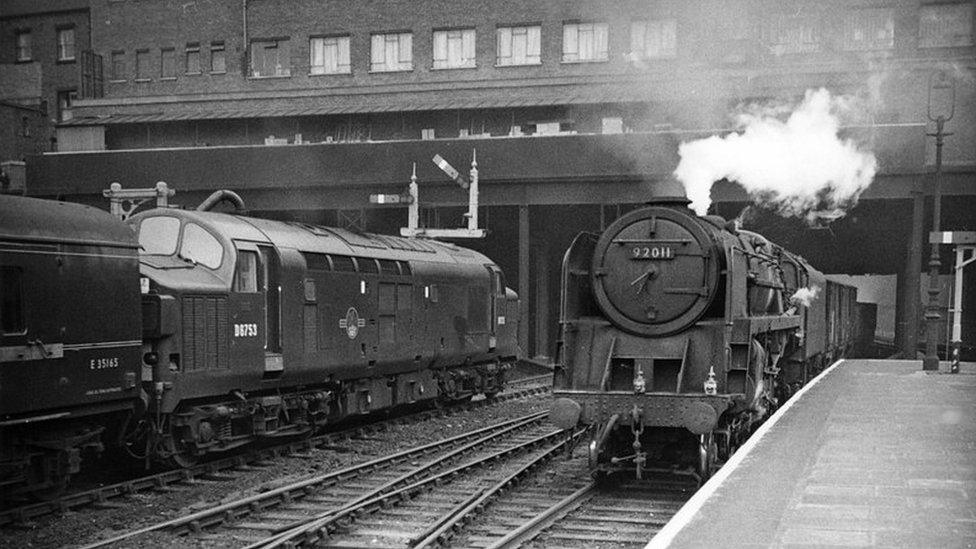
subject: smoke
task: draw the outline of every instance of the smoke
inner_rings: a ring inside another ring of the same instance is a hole
[[[809,288],[799,288],[789,300],[793,305],[801,305],[808,308],[818,294],[820,289],[818,286],[813,286]]]
[[[819,212],[832,211],[831,217],[836,218],[855,203],[862,192],[871,184],[878,164],[873,154],[859,150],[854,142],[839,138],[840,115],[852,108],[849,100],[832,97],[826,89],[808,91],[803,101],[783,122],[775,116],[785,114],[782,110],[754,108],[738,116],[738,131],[724,137],[714,136],[681,144],[679,148],[680,162],[674,174],[683,184],[692,207],[700,216],[705,214],[711,202],[710,191],[714,182],[723,179],[739,183],[757,204],[773,208],[782,215],[805,218],[811,222],[817,218]]]

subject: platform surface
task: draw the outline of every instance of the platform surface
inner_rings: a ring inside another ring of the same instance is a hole
[[[922,372],[921,361],[855,360],[839,362],[780,414],[756,440],[743,447],[747,451],[731,460],[647,547],[728,548],[892,547],[909,548],[976,548],[976,364],[964,363],[959,374],[951,375],[945,362],[940,372]]]

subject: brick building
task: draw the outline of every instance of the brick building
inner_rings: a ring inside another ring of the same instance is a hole
[[[85,0],[6,0],[0,7],[0,116],[3,129],[0,135],[0,161],[23,161],[26,156],[56,149],[56,124],[65,120],[83,88],[83,66],[87,65],[88,97],[98,96],[93,88],[95,73],[91,53],[89,3]]]
[[[943,192],[960,197],[944,207],[945,228],[969,229],[976,190],[976,99],[973,1],[653,0],[444,0],[343,3],[302,0],[90,0],[91,49],[101,62],[105,97],[79,99],[57,129],[60,154],[41,157],[27,170],[36,194],[95,200],[111,180],[142,188],[164,179],[190,203],[219,185],[246,191],[251,209],[269,216],[332,223],[354,222],[370,230],[396,230],[405,211],[370,209],[365,197],[404,185],[415,162],[424,187],[428,224],[459,217],[465,200],[427,160],[438,152],[462,169],[476,148],[483,182],[483,217],[493,233],[480,247],[518,278],[517,290],[527,297],[523,339],[531,355],[553,355],[558,259],[577,230],[597,230],[621,211],[654,195],[681,192],[670,176],[681,140],[731,126],[730,114],[745,104],[794,101],[820,86],[851,98],[857,114],[846,121],[878,155],[882,170],[854,213],[831,227],[838,240],[864,243],[869,250],[843,251],[801,226],[770,225],[773,238],[798,249],[820,267],[832,272],[905,274],[910,228],[887,223],[894,216],[911,217],[911,197],[934,158],[933,141],[925,137],[932,70],[939,69],[955,82],[955,111],[944,153],[948,171]],[[734,215],[747,199],[735,185],[721,185],[713,191],[719,213]],[[13,48],[5,30],[4,49]]]

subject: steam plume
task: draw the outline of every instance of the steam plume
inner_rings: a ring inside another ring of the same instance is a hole
[[[820,288],[817,286],[813,286],[808,288],[799,288],[790,299],[791,304],[800,305],[805,307],[809,307],[812,301],[815,299],[819,292]]]
[[[692,208],[700,215],[705,214],[711,202],[710,191],[713,183],[724,178],[739,183],[756,203],[776,209],[780,214],[814,220],[819,212],[833,210],[831,217],[836,218],[856,202],[861,193],[869,186],[876,172],[877,162],[873,154],[859,150],[854,142],[838,138],[840,123],[836,114],[848,107],[841,98],[833,98],[826,89],[808,91],[803,102],[784,122],[774,117],[775,111],[753,112],[740,115],[738,121],[740,131],[723,137],[715,136],[681,144],[679,148],[680,161],[674,175],[684,184]]]

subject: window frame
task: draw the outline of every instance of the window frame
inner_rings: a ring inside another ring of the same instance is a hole
[[[632,20],[630,27],[630,53],[638,59],[643,60],[665,60],[678,58],[678,20],[674,17],[662,17],[660,18],[644,18]],[[649,45],[648,36],[655,25],[659,27],[659,54],[648,54]],[[668,28],[670,25],[671,37],[670,49],[665,49],[665,40]],[[638,27],[643,27],[642,32],[638,33]]]
[[[352,74],[351,53],[351,35],[347,34],[329,34],[325,35],[309,35],[309,76],[348,75]],[[327,70],[325,50],[330,41],[334,42],[334,46],[336,53],[336,71],[331,71]],[[322,64],[322,72],[316,72],[315,67],[321,66],[314,63],[315,49],[314,42],[320,41]],[[345,59],[342,58],[343,48],[340,43],[345,41]]]
[[[150,49],[146,48],[141,48],[136,50],[135,61],[135,82],[151,82],[152,80],[151,72]]]
[[[192,76],[201,75],[203,72],[203,63],[200,42],[190,42],[185,45],[184,52],[183,67],[185,75]],[[195,70],[191,70],[191,53],[195,59],[196,68]]]
[[[369,73],[410,72],[414,70],[413,47],[413,31],[389,31],[383,32],[370,33],[370,56]],[[386,55],[389,51],[390,38],[395,38],[396,46],[396,65],[392,67],[388,68],[389,60]],[[376,55],[377,38],[383,38],[383,64],[379,69],[375,61]],[[409,60],[403,61],[405,50],[409,55]],[[405,38],[409,43],[409,47],[405,48],[403,44]]]
[[[75,25],[65,25],[56,27],[56,49],[57,47],[56,59],[57,63],[75,63],[77,56],[76,46],[77,40]],[[68,47],[67,43],[62,41],[62,36],[68,36],[70,32],[71,39],[70,44],[70,52],[67,51]],[[67,54],[70,53],[70,58]]]
[[[542,64],[542,54],[541,38],[542,24],[525,24],[523,25],[501,25],[496,27],[495,38],[495,67],[537,66]],[[525,62],[517,62],[515,54],[515,31],[523,31],[525,35]],[[502,44],[504,43],[501,36],[506,30],[508,35],[507,39],[510,55],[506,57],[502,57]],[[536,42],[534,45],[537,50],[534,61],[529,61],[533,56],[529,54],[533,45],[531,40],[532,36],[531,30],[536,29],[535,36]],[[509,58],[513,60],[512,62],[504,63],[500,61],[505,58]]]
[[[848,9],[844,20],[843,37],[841,46],[843,51],[878,52],[889,52],[895,50],[895,14],[894,9],[887,7],[857,7]],[[853,40],[858,23],[867,21],[858,17],[872,12],[878,14],[887,14],[887,23],[890,27],[890,36],[888,45],[882,45],[876,40],[858,43]]]
[[[475,27],[461,27],[457,28],[434,29],[431,34],[432,46],[431,70],[453,70],[477,68],[477,32]],[[460,62],[452,65],[452,47],[455,52],[460,48]],[[443,57],[438,57],[438,42],[441,38],[444,42],[443,47]]]
[[[159,77],[160,81],[172,81],[177,79],[176,56],[176,49],[173,47],[162,47],[160,50],[159,61],[160,59],[159,70]],[[170,71],[168,75],[166,71],[167,65],[167,54],[169,54],[169,59]]]
[[[226,59],[226,45],[224,41],[211,41],[209,45],[209,74],[226,74],[227,70]],[[220,64],[223,66],[219,70],[215,68],[215,59],[221,59]],[[219,52],[219,56],[215,57],[215,52]]]
[[[126,55],[124,50],[114,50],[110,52],[110,77],[109,82],[124,82],[127,80],[126,69]],[[121,66],[121,71],[116,69]],[[121,60],[121,63],[117,63],[117,60]]]
[[[291,50],[290,37],[284,36],[261,38],[252,38],[248,45],[248,66],[247,77],[253,79],[282,78],[287,78],[291,77]],[[266,66],[266,62],[269,58],[264,55],[270,50],[275,50],[275,67],[274,74],[257,74],[255,71],[255,45],[263,45],[261,49],[263,62],[262,67]],[[283,60],[287,62],[287,67],[281,63]]]
[[[562,32],[562,50],[561,63],[568,64],[595,63],[604,63],[610,61],[610,44],[609,23],[600,21],[564,21]],[[586,30],[588,26],[593,35],[592,40],[594,53],[594,57],[582,58],[580,51],[580,34],[581,30]],[[575,26],[575,51],[568,51],[568,31]],[[600,29],[604,30],[603,43],[604,47],[602,51],[598,49],[600,45]],[[569,57],[575,54],[575,58]]]
[[[15,63],[28,63],[33,61],[33,38],[31,29],[25,29],[16,29],[14,42],[15,48]],[[22,37],[26,37],[26,47],[24,47],[21,41]],[[26,55],[22,55],[24,51],[26,51]]]

